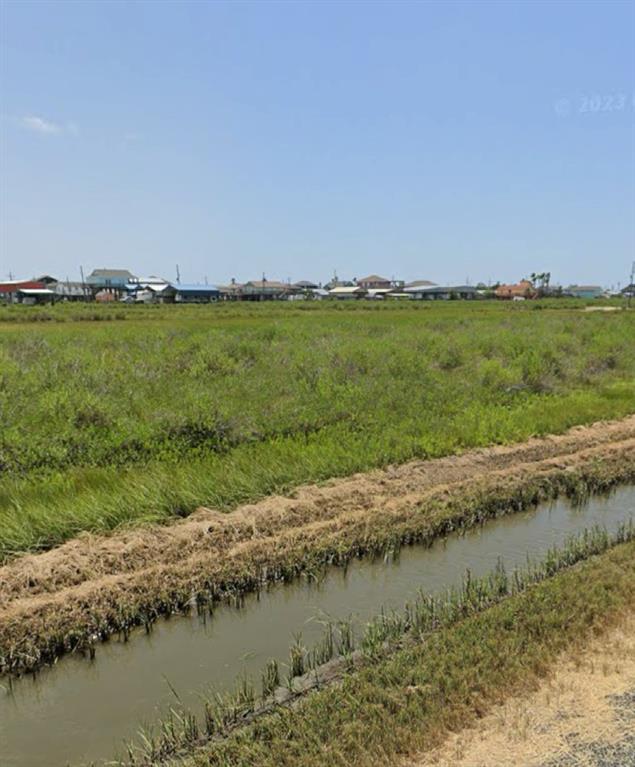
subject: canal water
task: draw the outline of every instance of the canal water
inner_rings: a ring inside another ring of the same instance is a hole
[[[492,520],[464,534],[454,534],[429,546],[403,547],[397,560],[356,560],[346,569],[331,567],[319,584],[300,579],[294,583],[274,586],[258,596],[248,595],[241,609],[222,604],[205,621],[196,614],[157,622],[153,632],[134,631],[128,643],[113,640],[98,647],[95,661],[69,655],[39,674],[14,680],[10,690],[6,679],[0,679],[0,766],[5,767],[60,767],[107,759],[123,752],[123,742],[134,738],[140,725],[150,723],[176,703],[174,690],[187,707],[200,708],[200,692],[212,687],[219,691],[232,686],[240,673],[252,674],[258,686],[263,665],[272,657],[285,664],[295,636],[301,632],[303,644],[310,648],[322,637],[325,620],[351,619],[362,625],[385,607],[399,609],[421,590],[435,594],[460,583],[468,567],[475,577],[488,573],[501,558],[508,572],[532,559],[540,560],[551,546],[563,544],[566,538],[594,525],[602,525],[611,533],[620,523],[635,518],[635,487],[623,487],[608,497],[593,497],[581,507],[562,500]]]

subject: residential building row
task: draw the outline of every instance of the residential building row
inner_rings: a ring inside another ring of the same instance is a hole
[[[190,284],[172,282],[156,276],[138,277],[126,269],[99,268],[93,270],[84,281],[59,280],[49,275],[43,275],[38,278],[0,282],[0,302],[34,304],[61,301],[82,301],[138,303],[200,303],[220,301],[311,300],[386,300],[473,300],[493,297],[504,300],[530,300],[543,295],[564,295],[594,299],[608,294],[602,287],[591,285],[572,285],[565,289],[558,288],[546,290],[544,284],[537,284],[536,280],[525,279],[515,284],[479,285],[440,285],[425,279],[409,282],[386,278],[376,274],[348,281],[340,279],[336,276],[324,285],[307,280],[290,283],[263,278],[242,283],[232,280],[228,285]],[[627,286],[621,293],[628,296],[632,294],[633,286]]]

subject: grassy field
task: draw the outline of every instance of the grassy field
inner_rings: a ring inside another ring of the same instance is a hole
[[[228,305],[201,307],[57,307],[50,309],[7,307],[0,309],[0,561],[18,552],[50,547],[84,530],[107,531],[123,523],[164,520],[190,513],[198,504],[225,508],[297,485],[413,458],[439,456],[477,446],[514,441],[600,419],[619,417],[635,411],[635,312],[585,313],[580,303],[541,304],[451,303],[440,305]]]

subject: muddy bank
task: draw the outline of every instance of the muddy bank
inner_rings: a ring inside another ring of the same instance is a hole
[[[576,428],[564,435],[530,441],[519,445],[480,450],[445,459],[422,461],[300,489],[288,497],[273,497],[227,514],[203,509],[176,525],[124,532],[108,537],[83,536],[45,554],[26,556],[0,568],[0,670],[17,672],[34,669],[68,651],[83,650],[119,631],[125,636],[132,626],[146,623],[148,630],[157,616],[184,609],[195,597],[202,607],[222,597],[258,588],[265,581],[287,578],[330,562],[346,562],[351,556],[413,541],[430,539],[461,527],[468,527],[488,517],[512,511],[556,495],[605,488],[635,479],[635,416],[620,421]]]

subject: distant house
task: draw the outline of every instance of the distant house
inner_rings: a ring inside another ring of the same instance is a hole
[[[284,297],[288,300],[293,301],[315,299],[321,299],[327,292],[320,288],[317,284],[307,280],[301,280],[289,286],[289,291]]]
[[[516,284],[502,284],[497,287],[494,292],[496,298],[506,300],[511,300],[517,298],[530,299],[536,298],[538,294],[531,281],[524,279]]]
[[[367,290],[358,285],[354,285],[350,286],[338,286],[329,290],[329,296],[338,299],[358,299],[363,297],[367,294]]]
[[[426,280],[415,280],[405,284],[403,287],[406,288],[431,287],[434,287],[438,285],[432,281]]]
[[[176,297],[177,291],[175,287],[168,283],[163,284],[159,283],[154,283],[138,289],[133,295],[134,302],[139,303],[173,303]]]
[[[277,281],[264,279],[251,281],[244,283],[241,289],[241,297],[245,300],[257,300],[255,301],[278,299],[285,297],[291,292],[293,292],[292,288],[289,284]]]
[[[174,303],[207,303],[219,300],[221,295],[218,287],[211,285],[189,284],[184,285],[178,284],[169,286],[174,290]]]
[[[58,283],[58,279],[50,275],[43,275],[36,278],[38,282],[42,283],[47,287],[51,287]]]
[[[324,285],[324,289],[328,291],[338,287],[354,287],[357,285],[353,281],[347,280],[341,280],[336,276]]]
[[[38,304],[53,303],[56,297],[55,292],[49,288],[42,287],[40,288],[20,288],[17,292],[17,301],[25,305],[33,305]]]
[[[86,284],[79,281],[71,281],[67,279],[63,281],[56,278],[50,275],[40,275],[36,281],[43,284],[46,288],[52,290],[56,300],[69,301],[84,301],[91,300],[93,296],[92,292]]]
[[[480,297],[477,290],[474,286],[460,285],[441,286],[437,285],[416,285],[404,288],[399,292],[411,296],[412,298],[420,300],[451,300],[453,299],[472,300]]]
[[[621,295],[625,297],[635,297],[635,283],[631,283],[631,284],[624,287],[620,292]]]
[[[49,287],[55,292],[57,299],[64,301],[85,301],[92,299],[92,294],[90,290],[84,283],[75,281],[67,281],[63,282],[59,281]]]
[[[220,294],[222,300],[240,300],[243,286],[234,279],[233,278],[229,285],[219,286],[218,287]]]
[[[124,269],[109,269],[104,268],[93,270],[91,274],[87,277],[86,282],[96,297],[99,292],[104,291],[111,292],[118,295],[127,290],[128,285],[135,282],[136,278],[132,273]]]
[[[125,285],[124,292],[124,302],[149,303],[170,303],[174,301],[175,294],[175,290],[169,282],[163,278],[154,276],[147,277],[136,277]]]
[[[9,280],[11,281],[0,282],[0,301],[7,303],[16,303],[20,300],[18,295],[20,290],[27,289],[44,289],[47,287],[45,283],[38,280]]]
[[[372,299],[383,299],[391,295],[396,292],[396,288],[391,287],[389,288],[371,288],[366,290],[365,298]]]
[[[357,285],[365,290],[376,289],[390,289],[392,286],[391,280],[388,279],[375,274],[373,274],[357,280]]]
[[[571,285],[565,289],[564,293],[569,296],[578,298],[593,299],[600,297],[605,293],[602,287],[594,285]]]

